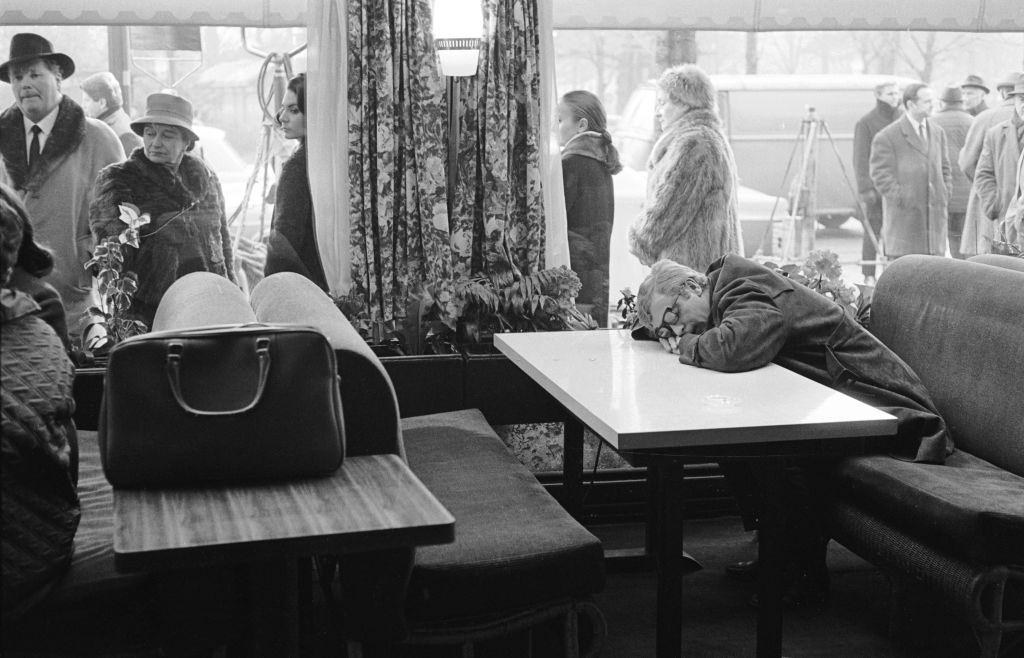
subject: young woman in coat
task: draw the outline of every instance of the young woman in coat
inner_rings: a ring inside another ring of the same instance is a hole
[[[138,278],[138,288],[131,307],[131,314],[150,326],[161,296],[175,280],[191,272],[208,271],[234,281],[231,244],[221,186],[215,174],[202,159],[191,154],[198,137],[192,130],[192,104],[186,99],[171,94],[158,93],[148,96],[146,115],[132,122],[132,129],[144,139],[143,149],[136,149],[127,161],[106,167],[97,179],[90,214],[90,225],[98,243],[108,237],[118,238],[129,226],[121,217],[121,204],[131,203],[138,207],[140,215],[149,215],[149,222],[139,228],[138,247],[122,243],[123,272],[134,272]]]
[[[566,207],[571,268],[579,275],[582,286],[576,298],[577,303],[591,307],[590,313],[600,326],[606,326],[609,303],[609,250],[614,214],[614,194],[612,176],[622,170],[617,151],[607,130],[606,113],[599,99],[589,91],[577,90],[566,93],[560,100],[557,110],[559,144],[563,148],[561,156]]]
[[[316,243],[315,224],[307,168],[305,99],[306,77],[304,73],[292,78],[282,102],[282,106],[276,118],[279,127],[285,138],[299,140],[299,146],[289,159],[284,163],[278,183],[275,206],[264,273],[268,276],[278,272],[291,271],[305,276],[326,292],[328,287]]]
[[[707,75],[697,65],[687,64],[666,70],[658,80],[658,107],[656,115],[663,132],[654,145],[648,163],[647,200],[629,235],[630,251],[646,266],[665,258],[685,263],[701,272],[724,254],[743,254],[743,246],[737,207],[737,176],[733,153],[723,132],[717,112],[716,90]]]

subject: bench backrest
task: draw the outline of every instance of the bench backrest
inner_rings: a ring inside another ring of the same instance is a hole
[[[1024,476],[1024,272],[933,256],[905,256],[888,266],[878,281],[872,302],[871,331],[919,375],[951,430],[955,446],[1016,474]]]

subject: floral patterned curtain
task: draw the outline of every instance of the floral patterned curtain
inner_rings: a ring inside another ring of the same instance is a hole
[[[489,272],[504,266],[508,259],[525,274],[545,268],[545,225],[541,173],[539,140],[542,133],[538,11],[537,0],[484,0],[487,32],[486,48],[476,76],[457,79],[459,103],[458,181],[452,200],[451,238],[455,276],[460,277]]]
[[[444,288],[451,275],[445,163],[447,134],[444,83],[437,70],[430,29],[430,0],[348,0],[349,131],[349,175],[351,208],[350,231],[352,286],[348,294],[368,304],[369,319],[388,322],[405,315],[408,294],[422,282]]]

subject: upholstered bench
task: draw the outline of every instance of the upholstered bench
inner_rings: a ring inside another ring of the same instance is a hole
[[[404,419],[402,429],[409,466],[456,518],[456,542],[417,549],[407,595],[406,612],[411,631],[409,643],[463,642],[521,628],[559,615],[566,619],[567,655],[574,655],[576,615],[584,610],[597,630],[603,630],[603,620],[587,598],[604,588],[603,549],[598,539],[580,525],[546,492],[533,475],[510,453],[477,409]]]
[[[834,538],[891,573],[899,593],[910,583],[936,593],[972,625],[985,657],[998,655],[1003,634],[1024,635],[1024,398],[1021,365],[1024,361],[1024,273],[1012,269],[1015,263],[995,261],[1002,267],[935,257],[907,256],[892,263],[880,277],[874,295],[870,331],[911,366],[928,389],[950,429],[957,450],[941,465],[912,463],[881,455],[850,458],[840,463],[833,477],[837,492],[829,510]]]
[[[180,641],[190,648],[224,644],[226,625],[211,619],[209,612],[223,607],[229,587],[215,575],[204,572],[197,578],[165,578],[118,572],[114,564],[113,541],[114,529],[112,489],[102,472],[96,431],[78,431],[79,461],[78,493],[81,506],[81,520],[74,539],[74,553],[67,571],[38,604],[17,621],[4,624],[4,655],[80,656],[92,654],[146,656],[166,655]],[[167,602],[168,595],[178,602]]]
[[[528,470],[515,459],[477,410],[457,411],[402,419],[393,385],[379,359],[347,321],[330,318],[328,335],[337,354],[348,454],[394,453],[405,457],[414,472],[456,519],[454,543],[402,553],[342,556],[341,575],[343,600],[366,602],[345,607],[345,635],[358,646],[387,637],[408,643],[462,645],[465,656],[471,653],[474,642],[532,628],[546,620],[561,617],[564,621],[565,655],[577,655],[579,612],[587,614],[589,635],[582,648],[596,650],[604,636],[604,621],[588,597],[604,588],[603,550],[599,541],[560,507]]]

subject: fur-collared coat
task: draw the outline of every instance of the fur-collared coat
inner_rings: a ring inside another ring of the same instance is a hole
[[[614,191],[612,175],[606,162],[604,139],[597,133],[582,133],[566,144],[561,156],[566,207],[570,265],[580,278],[581,288],[576,298],[577,303],[592,305],[591,316],[602,326],[606,326],[609,301],[609,279],[610,243],[614,217]]]
[[[629,232],[630,251],[646,266],[666,257],[700,271],[725,254],[743,254],[743,247],[737,205],[737,176],[734,158],[716,113],[706,109],[691,109],[666,128],[655,144],[648,162],[647,198],[639,216]]]
[[[83,325],[83,315],[97,300],[91,276],[83,266],[91,257],[93,241],[89,226],[89,212],[94,182],[102,168],[125,158],[119,139],[110,128],[100,120],[87,118],[78,104],[65,95],[60,102],[56,122],[34,168],[29,172],[27,164],[27,150],[22,111],[15,105],[0,114],[0,153],[12,182],[22,197],[34,227],[36,241],[47,246],[55,255],[54,271],[45,278],[59,293],[64,303],[71,332],[76,335]]]
[[[948,200],[951,188],[951,172],[945,134],[941,127],[933,123],[928,126],[927,141],[921,139],[905,113],[901,118],[880,131],[872,142],[870,161],[870,173],[876,187],[883,197],[883,218],[882,237],[886,255],[896,257],[911,254],[945,255],[947,247]]]
[[[123,270],[136,272],[139,286],[133,301],[132,312],[140,319],[151,325],[157,305],[167,288],[178,278],[195,271],[207,271],[233,279],[231,240],[227,225],[223,194],[217,177],[200,158],[186,152],[176,172],[149,160],[142,149],[137,149],[127,161],[104,168],[96,182],[95,199],[91,207],[90,225],[97,241],[120,234],[128,227],[120,218],[119,204],[132,203],[139,208],[140,214],[149,213],[152,221],[140,229],[139,248],[123,245]]]

